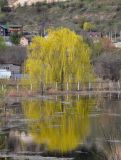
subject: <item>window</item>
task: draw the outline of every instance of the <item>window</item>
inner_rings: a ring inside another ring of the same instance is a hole
[[[6,67],[7,70],[9,70],[9,67]]]

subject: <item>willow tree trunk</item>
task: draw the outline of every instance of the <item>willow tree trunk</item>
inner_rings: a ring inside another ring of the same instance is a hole
[[[40,89],[41,87],[41,95],[45,94],[44,93],[44,84],[41,80]]]
[[[62,68],[61,75],[61,91],[65,90],[64,89],[64,73]]]

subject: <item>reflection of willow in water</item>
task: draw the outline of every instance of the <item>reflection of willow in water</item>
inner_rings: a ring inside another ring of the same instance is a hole
[[[40,120],[27,125],[31,134],[35,142],[39,144],[46,144],[48,148],[49,151],[55,151],[65,153],[73,150],[80,144],[78,143],[83,143],[84,140],[89,133],[89,120],[88,116],[90,109],[90,105],[91,107],[94,103],[94,99],[89,99],[83,98],[77,101],[74,101],[73,100],[71,104],[64,104],[63,102],[47,101],[41,101],[37,100],[33,101],[27,101],[23,103],[23,110],[26,117],[27,118],[33,120]]]

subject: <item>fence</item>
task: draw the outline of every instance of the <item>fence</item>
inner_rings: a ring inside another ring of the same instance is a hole
[[[80,82],[76,83],[67,83],[69,82],[62,84],[58,83],[52,84],[44,84],[44,83],[39,86],[41,87],[38,87],[36,91],[39,92],[44,92],[52,90],[55,91],[59,91],[61,90],[70,92],[68,91],[110,91],[108,92],[113,91],[117,92],[115,91],[121,91],[121,84],[118,80],[118,82],[107,81],[109,82],[92,82],[86,83],[82,85]],[[13,89],[17,92],[24,91],[35,91],[35,84],[23,85],[18,82],[14,83],[6,83],[6,85],[4,82],[0,83],[0,87],[2,91],[10,90]]]
[[[118,80],[118,82],[107,81],[109,82],[90,82],[83,84],[79,83],[81,82],[73,83],[67,83],[69,82],[62,84],[58,83],[52,84],[43,84],[43,89],[46,90],[53,89],[57,90],[70,91],[92,91],[90,90],[94,91],[92,90],[96,91],[100,90],[104,91],[102,90],[108,90],[106,91],[112,90],[119,91],[121,88],[121,84]],[[35,86],[31,84],[31,88],[32,90],[32,86]]]

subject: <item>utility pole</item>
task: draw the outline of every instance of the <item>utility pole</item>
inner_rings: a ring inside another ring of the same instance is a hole
[[[110,31],[108,35],[109,39],[110,40],[111,40],[111,36]]]
[[[113,41],[112,34],[112,30],[111,33],[111,41]]]

